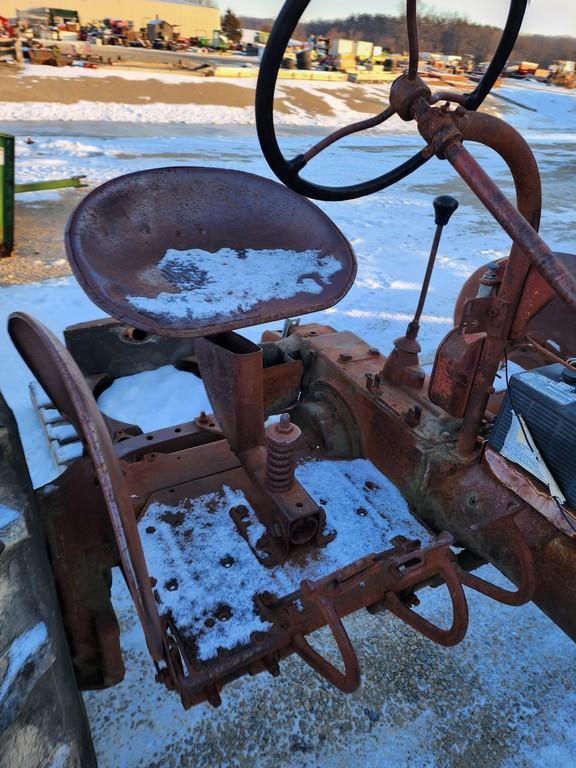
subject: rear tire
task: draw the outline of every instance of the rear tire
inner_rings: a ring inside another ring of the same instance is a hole
[[[35,499],[16,423],[12,413],[0,393],[0,768],[96,768],[97,764],[83,701],[76,684],[52,575],[35,503]]]

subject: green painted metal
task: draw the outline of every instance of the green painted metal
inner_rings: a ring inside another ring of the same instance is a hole
[[[87,186],[81,182],[86,176],[76,176],[71,178],[34,182],[15,185],[15,192],[18,193],[56,189],[70,187],[78,187]]]
[[[14,166],[15,154],[14,147],[15,141],[13,136],[8,134],[0,134],[0,257],[10,256],[14,246]]]
[[[49,190],[71,187],[79,187],[86,186],[82,181],[86,176],[76,176],[69,178],[19,184],[15,184],[15,139],[13,135],[0,133],[0,257],[6,257],[11,255],[14,247],[14,207],[15,193]]]

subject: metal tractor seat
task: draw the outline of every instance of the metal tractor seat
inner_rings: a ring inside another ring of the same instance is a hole
[[[67,254],[77,279],[91,299],[114,318],[155,334],[175,336],[203,336],[325,309],[340,300],[352,286],[356,272],[356,260],[350,244],[328,217],[314,204],[280,184],[248,173],[214,168],[178,167],[139,172],[115,178],[88,195],[70,219],[66,236]]]

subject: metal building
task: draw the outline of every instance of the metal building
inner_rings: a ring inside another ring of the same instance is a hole
[[[70,0],[68,5],[69,9],[77,12],[82,24],[109,17],[133,21],[136,28],[146,27],[148,22],[156,18],[162,19],[174,26],[183,37],[212,37],[213,31],[220,28],[220,13],[215,0]],[[29,7],[27,2],[13,2],[9,0],[2,12],[9,17],[15,17],[17,13]]]

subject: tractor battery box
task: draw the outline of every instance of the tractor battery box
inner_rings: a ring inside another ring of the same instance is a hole
[[[556,364],[515,374],[510,377],[508,391],[489,438],[489,444],[502,455],[522,467],[536,477],[546,483],[540,463],[531,449],[516,414],[521,416],[528,428],[528,432],[552,476],[564,494],[570,506],[576,508],[576,370],[572,373],[562,365]]]

